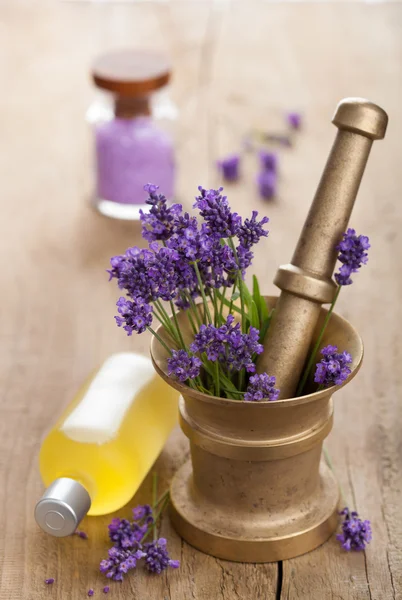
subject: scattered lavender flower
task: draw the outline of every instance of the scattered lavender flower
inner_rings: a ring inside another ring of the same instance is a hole
[[[74,533],[82,539],[88,540],[88,536],[84,531],[80,531],[78,530]]]
[[[138,546],[138,543],[147,529],[138,531],[127,519],[114,518],[111,522],[108,527],[110,540],[112,541],[115,547],[125,550]]]
[[[234,154],[228,156],[216,162],[219,169],[222,173],[223,177],[226,181],[236,181],[239,177],[239,173],[240,157],[238,154]]]
[[[349,228],[346,233],[344,233],[342,241],[337,245],[336,249],[339,251],[338,260],[343,263],[339,270],[339,273],[335,273],[335,278],[338,284],[342,286],[352,284],[351,273],[357,273],[363,264],[367,264],[368,258],[367,250],[370,248],[369,237],[361,235],[357,236],[354,229]]]
[[[168,567],[177,568],[180,566],[180,562],[176,560],[170,560],[166,545],[167,543],[165,538],[159,538],[158,540],[145,544],[144,547],[146,555],[145,561],[148,571],[159,574]]]
[[[107,594],[110,590],[110,587],[109,586],[105,586],[103,589],[103,593]]]
[[[339,385],[343,383],[351,373],[351,369],[347,365],[352,362],[352,357],[348,352],[344,351],[339,354],[336,346],[329,345],[320,350],[323,357],[319,363],[317,363],[314,381],[326,387],[329,387],[333,385]]]
[[[277,178],[275,173],[270,171],[263,171],[258,174],[257,179],[257,183],[260,194],[262,198],[267,199],[271,199],[276,193]]]
[[[266,372],[261,374],[256,374],[250,377],[249,384],[246,392],[244,396],[244,401],[255,401],[268,400],[270,401],[277,400],[280,392],[280,390],[275,388],[276,378],[273,376],[269,376]]]
[[[346,506],[339,514],[344,516],[344,520],[342,524],[342,533],[337,535],[337,540],[341,542],[342,547],[347,551],[355,550],[356,551],[364,550],[366,545],[371,541],[372,537],[371,525],[369,520],[362,521],[358,516],[358,512],[351,511]]]
[[[177,350],[179,351],[172,350],[172,357],[168,358],[167,364],[168,368],[168,375],[176,377],[179,381],[183,382],[189,379],[193,379],[199,375],[202,364],[201,360],[197,357],[191,356],[184,350]]]
[[[260,354],[264,348],[259,342],[259,331],[251,326],[248,333],[241,333],[240,328],[240,323],[234,323],[234,316],[229,314],[225,324],[218,328],[211,324],[201,326],[190,347],[191,352],[206,353],[208,359],[214,362],[218,360],[224,364],[231,371],[239,371],[244,368],[249,372],[253,372],[256,368],[252,359],[253,354]]]
[[[124,550],[114,547],[109,549],[108,554],[109,558],[101,561],[100,566],[100,571],[107,575],[105,576],[116,581],[122,581],[126,573],[130,570],[135,568],[138,560],[145,556],[144,552],[140,549],[136,550]]]
[[[47,578],[49,579],[45,579],[45,584],[49,585],[54,583],[55,581],[55,579],[53,578]]]
[[[258,243],[261,237],[267,237],[269,232],[262,227],[269,222],[269,217],[263,217],[261,221],[257,221],[258,212],[253,210],[251,219],[245,219],[244,223],[239,227],[238,236],[240,243],[244,248],[248,250],[254,245]]]
[[[296,130],[300,129],[302,122],[302,117],[300,113],[295,112],[291,112],[287,114],[287,121],[291,128]]]
[[[275,173],[277,172],[278,160],[278,155],[274,152],[265,150],[264,148],[259,151],[259,157],[262,171],[269,171]]]
[[[165,196],[157,193],[159,186],[151,184],[146,184],[143,189],[150,195],[146,202],[151,208],[147,214],[140,210],[140,218],[143,224],[142,235],[149,242],[160,240],[167,240],[171,235],[174,218],[181,212],[182,208],[180,204],[167,205],[167,200]]]
[[[152,317],[153,307],[145,302],[142,298],[138,297],[134,298],[133,301],[126,300],[124,297],[120,297],[116,305],[121,316],[115,316],[116,323],[120,327],[124,325],[123,329],[127,332],[127,335],[131,336],[133,332],[142,333],[152,324]]]
[[[92,597],[94,595],[94,591],[93,589],[89,589],[88,592],[87,596],[88,595],[90,597]]]
[[[199,186],[200,196],[196,197],[196,201],[193,207],[199,209],[201,215],[204,219],[206,223],[205,233],[220,238],[225,238],[232,237],[237,234],[238,229],[241,224],[241,217],[236,213],[232,213],[226,196],[222,196],[221,192],[224,191],[222,187],[217,190],[212,189],[207,190]]]

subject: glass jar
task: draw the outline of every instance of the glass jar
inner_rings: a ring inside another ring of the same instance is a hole
[[[95,156],[96,190],[94,196],[94,204],[101,214],[114,218],[138,221],[141,209],[145,211],[150,207],[144,203],[148,195],[143,188],[146,183],[156,184],[167,198],[172,199],[174,195],[175,177],[174,138],[174,123],[177,117],[177,109],[168,96],[167,86],[171,73],[170,65],[164,56],[157,53],[127,50],[108,53],[98,58],[93,65],[92,74],[93,80],[98,89],[97,98],[87,111],[87,119],[93,127],[95,142]]]

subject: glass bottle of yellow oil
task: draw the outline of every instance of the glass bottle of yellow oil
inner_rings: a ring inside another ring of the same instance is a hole
[[[45,485],[49,486],[35,508],[35,517],[41,528],[53,535],[60,537],[72,534],[84,515],[101,515],[115,511],[127,503],[136,492],[161,450],[177,420],[178,400],[179,394],[169,386],[155,373],[150,359],[134,353],[119,353],[108,358],[97,373],[83,387],[44,440],[40,452],[40,471]]]

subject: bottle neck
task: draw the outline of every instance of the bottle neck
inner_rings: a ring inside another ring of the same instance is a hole
[[[150,100],[149,96],[134,97],[116,96],[114,102],[114,112],[116,117],[124,119],[131,119],[140,116],[147,116],[151,115]]]

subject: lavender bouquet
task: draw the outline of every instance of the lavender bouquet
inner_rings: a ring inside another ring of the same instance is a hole
[[[275,389],[275,378],[266,374],[255,375],[255,361],[263,349],[262,342],[268,330],[271,316],[260,293],[257,278],[253,278],[252,294],[243,280],[253,258],[253,248],[268,232],[265,227],[269,220],[266,216],[259,220],[257,211],[244,221],[237,213],[232,212],[222,188],[207,190],[200,187],[194,206],[198,211],[199,217],[191,216],[177,204],[169,206],[165,197],[157,192],[158,186],[147,184],[144,189],[148,192],[149,214],[142,213],[143,237],[150,243],[147,249],[129,248],[123,256],[115,256],[111,260],[110,278],[117,279],[119,289],[125,289],[128,299],[121,297],[117,303],[119,315],[115,317],[118,325],[126,330],[127,334],[141,333],[148,329],[169,352],[168,375],[204,393],[222,397],[247,400],[277,399],[279,391]],[[176,309],[185,310],[194,336],[192,343],[186,345],[176,314]],[[158,335],[152,326],[154,318],[161,323],[170,337],[169,347]],[[168,302],[172,315],[171,319],[164,304]]]
[[[275,374],[255,373],[257,356],[263,351],[263,341],[268,331],[272,315],[268,310],[255,275],[251,292],[245,282],[245,275],[253,260],[253,250],[262,237],[268,237],[267,216],[259,219],[257,211],[243,221],[241,216],[231,210],[227,197],[223,195],[223,188],[206,190],[200,186],[193,207],[198,210],[199,217],[184,212],[180,204],[169,205],[165,196],[158,193],[158,185],[147,184],[144,188],[149,195],[146,203],[151,206],[148,213],[141,212],[142,234],[148,244],[148,248],[130,247],[125,254],[111,258],[110,279],[116,279],[120,289],[125,289],[127,298],[122,297],[117,301],[118,314],[115,318],[118,326],[124,328],[128,335],[149,330],[168,351],[168,375],[206,394],[245,401],[276,400],[280,392],[275,387]],[[335,277],[339,286],[316,344],[299,385],[298,395],[301,395],[316,358],[322,338],[341,288],[352,283],[351,277],[367,260],[368,238],[348,229],[338,247],[341,266]],[[315,381],[321,388],[341,384],[349,375],[350,354],[346,351],[339,353],[336,346],[328,346],[322,350],[323,359],[316,364]],[[192,343],[186,343],[176,313],[177,309],[185,311],[193,334]],[[169,346],[152,327],[154,318],[163,325],[170,339]],[[170,306],[171,316],[167,313],[166,302]]]

